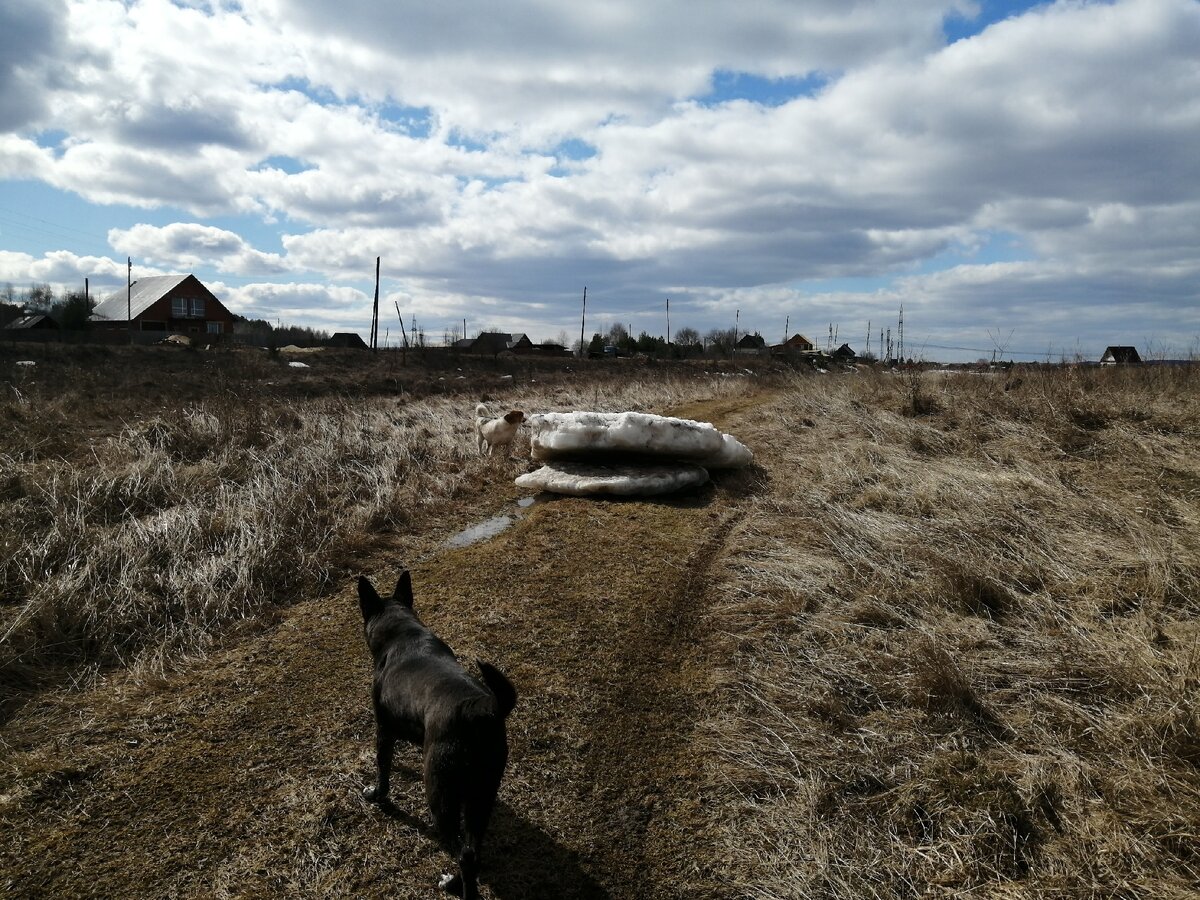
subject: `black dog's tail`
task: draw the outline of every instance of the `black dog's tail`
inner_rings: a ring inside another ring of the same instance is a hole
[[[515,707],[517,696],[516,690],[504,674],[493,666],[485,662],[477,660],[478,665],[484,682],[496,698],[501,716],[506,717]]]

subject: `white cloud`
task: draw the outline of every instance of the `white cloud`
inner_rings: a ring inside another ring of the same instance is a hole
[[[97,203],[186,212],[180,222],[113,229],[113,249],[167,269],[205,267],[224,275],[274,279],[299,299],[288,305],[265,287],[232,288],[248,310],[260,302],[316,320],[360,298],[379,255],[388,287],[431,316],[482,318],[548,334],[567,326],[579,287],[592,285],[600,316],[651,318],[669,292],[702,332],[743,300],[748,315],[863,318],[906,297],[916,316],[960,323],[1016,313],[1063,330],[1048,308],[1054,296],[1078,309],[1125,304],[1128,286],[1163,312],[1136,321],[1193,321],[1200,191],[1200,4],[1192,0],[1061,2],[1035,8],[943,48],[941,21],[965,2],[681,3],[401,3],[382,6],[362,0],[246,0],[236,3],[80,0],[44,6],[21,0],[20,34],[43,54],[37,68],[0,36],[0,84],[13,94],[0,109],[0,179],[34,178]],[[771,78],[825,74],[824,88],[777,104],[698,101],[722,69]],[[233,213],[275,223],[281,254],[259,250],[244,236],[203,220]],[[828,279],[891,279],[884,287],[813,295],[804,285]],[[1029,258],[996,264],[988,255],[999,232]],[[326,294],[314,288],[318,279],[357,285],[358,294]],[[583,160],[565,157],[585,144],[596,152]],[[933,263],[950,273],[918,274]]]
[[[175,223],[164,227],[140,224],[128,229],[112,229],[108,236],[110,246],[124,255],[137,257],[148,264],[172,270],[189,270],[202,266],[209,266],[222,273],[240,275],[282,274],[289,270],[280,256],[256,250],[240,236],[230,231],[194,223]]]
[[[39,258],[29,254],[0,250],[0,283],[11,283],[20,288],[32,283],[49,283],[58,294],[83,289],[85,279],[90,279],[93,285],[114,285],[119,282],[124,284],[126,273],[125,264],[106,257],[79,256],[67,251],[52,251]]]

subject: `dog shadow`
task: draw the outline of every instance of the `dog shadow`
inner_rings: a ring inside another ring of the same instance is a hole
[[[539,827],[527,821],[505,803],[498,800],[487,832],[479,881],[490,888],[493,895],[501,900],[539,900],[543,898],[559,900],[608,900],[610,893],[583,869],[578,854],[564,847]],[[431,825],[421,818],[397,807],[390,799],[378,807],[384,815],[412,829],[428,840],[437,843],[439,838]],[[447,870],[453,870],[452,861],[447,857]]]

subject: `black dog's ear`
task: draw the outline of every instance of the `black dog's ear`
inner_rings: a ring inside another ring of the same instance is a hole
[[[383,611],[384,601],[378,594],[371,582],[364,576],[360,576],[358,582],[358,590],[361,610],[365,623]]]
[[[411,609],[413,606],[414,600],[412,591],[410,571],[404,570],[401,574],[394,593],[394,598],[399,602]]]

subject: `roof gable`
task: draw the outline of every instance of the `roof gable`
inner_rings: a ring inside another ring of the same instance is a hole
[[[1112,360],[1119,363],[1133,363],[1140,362],[1140,356],[1134,346],[1122,346],[1114,345],[1106,348],[1101,360]]]
[[[121,289],[105,297],[94,309],[92,317],[110,320],[123,320],[138,317],[164,296],[189,279],[208,297],[216,301],[216,297],[192,274],[176,275],[147,276],[134,281],[128,290]]]

